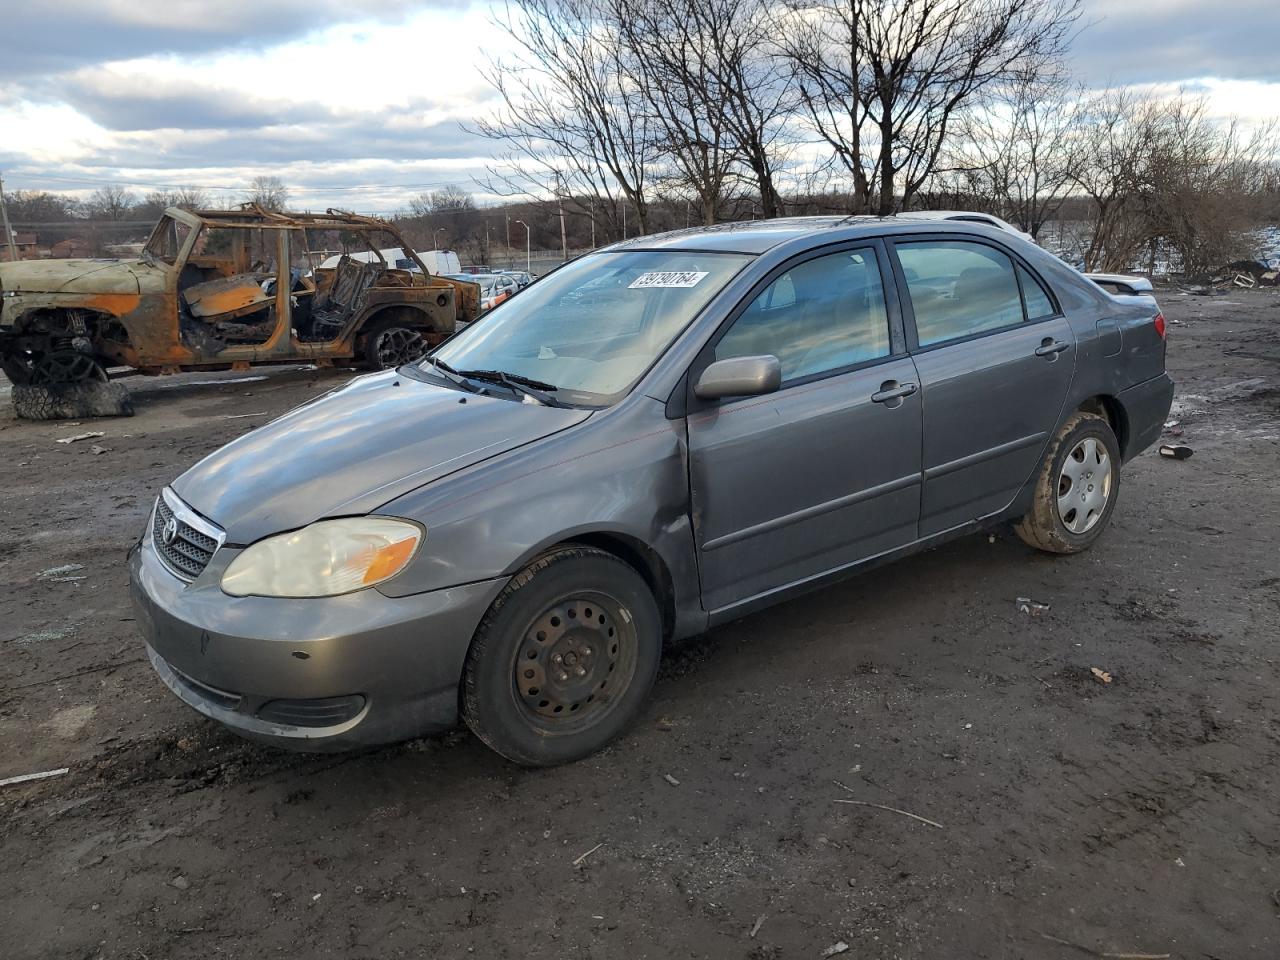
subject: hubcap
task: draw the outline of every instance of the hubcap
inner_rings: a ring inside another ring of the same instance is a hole
[[[414,331],[400,327],[392,327],[379,333],[375,342],[375,354],[379,365],[384,368],[399,366],[417,360],[426,351],[426,346],[420,334]]]
[[[627,687],[634,672],[636,656],[635,632],[630,613],[613,599],[601,594],[580,594],[559,602],[539,615],[524,633],[514,666],[514,684],[518,702],[542,724],[561,728],[588,724],[598,719]]]
[[[1064,460],[1058,481],[1057,500],[1059,515],[1064,526],[1072,533],[1082,534],[1088,531],[1100,520],[1111,494],[1112,478],[1112,466],[1106,447],[1095,438],[1082,439]]]

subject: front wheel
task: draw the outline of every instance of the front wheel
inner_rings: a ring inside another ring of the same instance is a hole
[[[505,586],[478,627],[463,671],[462,712],[468,726],[487,745],[511,761],[530,766],[547,766],[580,759],[600,749],[621,734],[638,714],[653,683],[660,660],[662,633],[660,611],[647,583],[632,567],[607,552],[569,545],[544,554]]]
[[[1075,553],[1091,547],[1108,523],[1118,495],[1120,454],[1117,440],[1107,420],[1096,414],[1078,411],[1065,422],[1050,445],[1036,482],[1032,507],[1015,525],[1015,531],[1028,545],[1047,552],[1063,554]]]

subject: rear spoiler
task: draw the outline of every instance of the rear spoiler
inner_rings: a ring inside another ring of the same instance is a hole
[[[1116,274],[1094,273],[1086,273],[1085,276],[1108,293],[1128,296],[1143,295],[1153,295],[1154,289],[1151,280],[1145,277]]]

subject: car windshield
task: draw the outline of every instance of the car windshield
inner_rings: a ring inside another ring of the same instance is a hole
[[[723,286],[752,258],[744,254],[677,251],[627,251],[589,255],[563,266],[448,341],[433,355],[456,370],[498,370],[557,387],[556,400],[599,406],[612,402],[630,388]]]

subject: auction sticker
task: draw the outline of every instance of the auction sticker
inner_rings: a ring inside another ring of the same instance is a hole
[[[640,275],[629,285],[628,289],[661,288],[690,288],[695,286],[709,274],[709,272],[687,271],[666,271],[664,272],[648,272]]]

